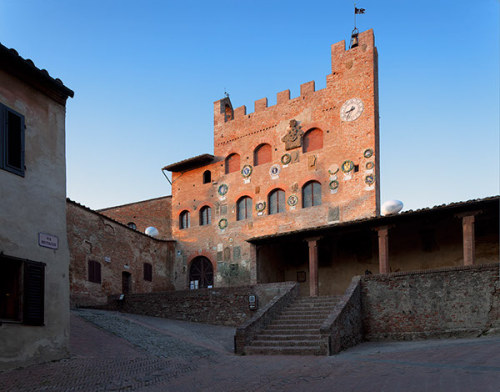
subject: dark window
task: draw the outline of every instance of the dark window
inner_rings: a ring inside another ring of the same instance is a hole
[[[241,170],[240,169],[240,157],[237,153],[233,153],[226,158],[225,163],[225,173],[227,174]]]
[[[43,263],[26,260],[21,260],[1,255],[0,258],[0,320],[7,321],[21,321],[25,324],[32,325],[44,325],[44,291],[45,264]]]
[[[24,177],[24,117],[18,113],[1,104],[0,105],[0,168]]]
[[[185,210],[186,211],[182,211],[179,218],[179,228],[181,229],[185,229],[190,227],[190,216],[189,211]]]
[[[323,147],[323,134],[321,130],[316,128],[308,131],[304,134],[303,141],[303,153],[315,150],[320,149]]]
[[[88,263],[88,279],[90,282],[97,283],[101,284],[101,266],[99,262],[93,260],[89,260]]]
[[[200,209],[200,222],[199,222],[201,226],[206,225],[210,225],[211,223],[211,208],[207,206],[205,206]]]
[[[237,220],[243,220],[251,218],[252,214],[252,200],[249,196],[245,196],[241,198],[240,198],[237,203]]]
[[[269,214],[273,214],[280,213],[285,211],[285,193],[283,190],[279,189],[274,189],[276,190],[271,191],[268,198],[269,212]]]
[[[254,166],[255,166],[269,162],[271,162],[272,158],[272,149],[270,145],[268,144],[261,144],[255,149],[254,154]]]
[[[123,271],[122,274],[122,294],[130,294],[132,290],[132,286],[131,275],[129,272]]]
[[[204,288],[208,288],[209,286],[213,286],[213,268],[212,264],[208,258],[202,256],[198,256],[192,261],[189,272],[190,287],[193,289]]]
[[[321,205],[321,183],[314,181],[310,181],[303,186],[302,193],[302,205],[304,209],[308,207]]]
[[[153,270],[152,269],[152,264],[148,263],[144,263],[144,280],[147,281],[152,281]]]
[[[132,229],[136,230],[137,228],[136,224],[134,222],[131,222],[127,223],[127,226]]]
[[[210,183],[211,183],[211,174],[210,170],[206,170],[203,174],[203,184]]]

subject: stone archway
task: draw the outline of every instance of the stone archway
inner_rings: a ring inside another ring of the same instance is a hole
[[[189,272],[189,279],[191,288],[206,288],[213,286],[213,276],[214,276],[212,263],[209,259],[203,256],[198,256],[192,260]]]

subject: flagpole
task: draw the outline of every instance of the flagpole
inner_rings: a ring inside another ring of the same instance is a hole
[[[356,8],[356,4],[354,1],[354,9],[355,7],[354,12],[354,29],[356,29],[356,11],[355,13]]]

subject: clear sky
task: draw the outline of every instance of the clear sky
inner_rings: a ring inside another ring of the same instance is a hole
[[[234,108],[245,104],[252,113],[254,101],[268,96],[269,105],[276,104],[276,93],[290,88],[292,98],[298,96],[300,84],[315,80],[317,89],[325,87],[330,68],[330,44],[349,38],[353,25],[353,2],[346,0],[186,1],[120,0],[0,0],[0,41],[61,80],[75,92],[75,99],[68,99],[66,124],[67,192],[71,199],[96,209],[170,194],[170,187],[160,170],[167,164],[204,153],[213,153],[213,102],[223,97],[225,89],[229,92]],[[405,203],[405,210],[499,194],[499,0],[420,0],[416,1],[364,0],[357,5],[366,9],[366,14],[358,16],[358,28],[363,31],[373,27],[379,55],[381,172],[381,200],[398,199]]]

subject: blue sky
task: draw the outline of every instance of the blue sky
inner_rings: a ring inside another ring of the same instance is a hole
[[[352,1],[210,1],[48,0],[0,0],[0,41],[47,70],[75,91],[75,98],[68,101],[66,126],[67,144],[67,190],[69,198],[93,208],[101,208],[170,194],[170,186],[159,169],[167,164],[200,154],[213,152],[213,102],[223,97],[225,88],[229,93],[234,107],[244,105],[252,113],[254,101],[267,96],[270,105],[275,104],[277,92],[290,88],[292,97],[299,95],[299,85],[315,79],[317,89],[324,87],[330,70],[330,44],[349,38],[353,26]],[[358,17],[358,28],[362,31],[373,27],[379,55],[381,171],[381,200],[398,199],[405,203],[405,210],[499,194],[499,0],[457,1],[372,1],[357,2],[367,13]]]

